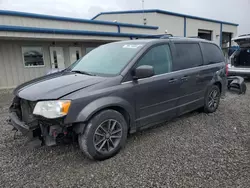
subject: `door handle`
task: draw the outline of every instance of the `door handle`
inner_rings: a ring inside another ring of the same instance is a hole
[[[181,78],[181,81],[187,81],[189,77],[190,76],[185,76]]]
[[[168,81],[170,83],[175,83],[178,79],[173,78]]]

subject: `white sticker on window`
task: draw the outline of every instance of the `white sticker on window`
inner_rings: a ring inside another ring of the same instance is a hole
[[[136,49],[143,46],[144,45],[139,44],[135,45],[131,44],[126,44],[122,47],[125,48],[129,48]]]

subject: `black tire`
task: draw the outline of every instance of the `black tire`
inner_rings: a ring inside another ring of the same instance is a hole
[[[86,128],[83,134],[79,134],[78,138],[78,142],[81,150],[83,151],[85,155],[89,157],[90,159],[101,160],[107,159],[115,155],[119,152],[121,148],[125,146],[126,141],[127,137],[128,127],[126,122],[123,116],[118,112],[114,110],[105,110],[100,112],[93,117],[91,119],[88,123]],[[103,143],[98,144],[98,143],[103,140]],[[99,136],[103,134],[105,136]],[[105,133],[104,129],[107,131]],[[120,133],[118,131],[121,129]],[[114,134],[114,132],[118,132]]]
[[[204,112],[207,113],[212,113],[216,111],[219,105],[220,101],[221,94],[220,89],[217,85],[212,85],[207,92],[205,97]],[[213,94],[213,98],[212,100],[212,96]],[[216,97],[215,95],[216,92]]]

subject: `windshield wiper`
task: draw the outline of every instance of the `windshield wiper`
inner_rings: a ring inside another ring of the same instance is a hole
[[[85,71],[78,70],[74,70],[70,72],[72,72],[82,74],[93,76],[97,76],[96,75]]]

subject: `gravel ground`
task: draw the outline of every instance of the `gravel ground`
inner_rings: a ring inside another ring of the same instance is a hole
[[[250,183],[250,117],[249,113],[250,101],[250,93],[248,89],[246,95],[240,95],[228,93],[225,98],[221,100],[221,104],[217,112],[209,115],[202,113],[194,112],[178,118],[168,123],[163,124],[139,133],[129,136],[127,145],[119,154],[108,160],[100,162],[88,160],[79,150],[77,144],[62,145],[54,147],[48,148],[31,149],[24,145],[25,139],[19,134],[14,140],[14,132],[11,131],[11,127],[5,123],[7,116],[7,109],[11,96],[3,94],[0,98],[0,187],[210,187],[249,187]],[[248,86],[250,89],[250,82]]]

